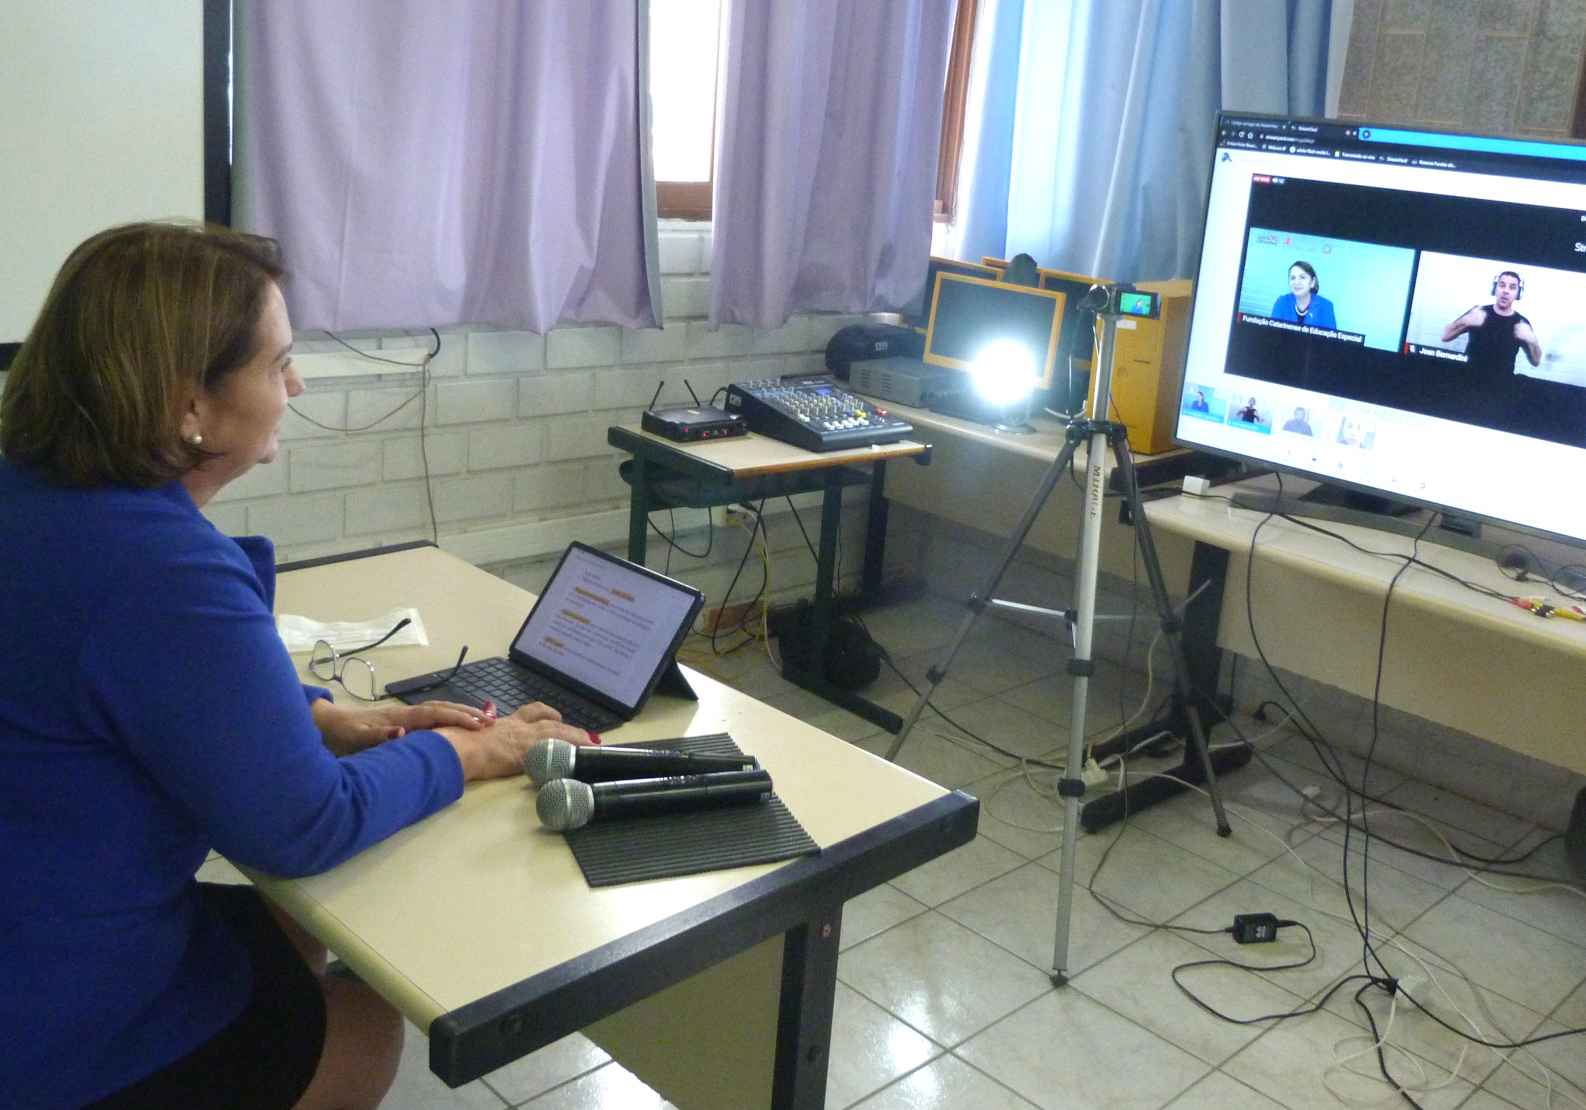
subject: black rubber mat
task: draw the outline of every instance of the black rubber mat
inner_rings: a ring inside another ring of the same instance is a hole
[[[786,860],[821,850],[774,793],[764,803],[698,812],[627,818],[587,825],[564,834],[590,887],[599,887]],[[741,750],[726,733],[652,742],[643,746],[703,754],[741,754]]]

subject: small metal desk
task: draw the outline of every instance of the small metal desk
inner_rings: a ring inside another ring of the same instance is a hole
[[[609,428],[607,443],[633,456],[622,471],[631,488],[628,559],[642,565],[646,558],[648,514],[653,510],[684,507],[702,508],[815,491],[823,494],[812,629],[813,657],[821,662],[813,672],[783,666],[784,677],[894,734],[902,725],[899,716],[827,681],[823,673],[831,625],[836,612],[835,573],[843,487],[869,482],[870,498],[867,529],[872,541],[886,532],[886,503],[884,497],[885,463],[890,459],[912,457],[922,464],[929,461],[931,446],[913,440],[820,453],[808,451],[759,434],[687,444],[677,443],[628,425]],[[880,584],[882,544],[867,541],[861,592],[872,593]]]

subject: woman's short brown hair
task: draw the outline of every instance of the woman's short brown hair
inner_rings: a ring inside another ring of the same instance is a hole
[[[180,437],[180,423],[189,384],[209,390],[252,357],[267,289],[283,275],[274,241],[213,225],[163,222],[126,225],[96,234],[74,250],[55,279],[38,318],[11,365],[0,404],[0,454],[14,464],[39,468],[65,484],[87,488],[123,484],[146,489],[161,485],[201,464],[206,455]]]

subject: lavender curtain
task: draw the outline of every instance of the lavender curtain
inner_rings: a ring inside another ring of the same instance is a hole
[[[944,84],[956,0],[729,0],[714,199],[711,322],[779,328],[796,308],[856,312],[897,310],[915,296],[929,257]]]
[[[253,0],[238,16],[246,63],[239,67],[239,165],[246,168],[247,219],[256,230],[280,239],[292,278],[286,293],[298,328],[350,329],[488,323],[543,332],[563,319],[658,327],[653,202],[641,64],[647,53],[646,0],[336,0]]]

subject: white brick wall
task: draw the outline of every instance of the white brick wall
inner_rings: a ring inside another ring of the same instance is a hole
[[[211,519],[228,532],[270,535],[282,560],[307,558],[430,536],[431,519],[420,446],[420,425],[441,543],[515,562],[545,557],[544,545],[584,522],[606,534],[586,537],[612,546],[612,512],[626,510],[627,489],[616,472],[622,457],[605,443],[607,427],[636,421],[664,379],[663,402],[684,403],[686,378],[703,400],[731,381],[823,369],[823,349],[832,332],[856,317],[800,316],[773,332],[731,326],[712,333],[703,318],[708,310],[710,231],[699,224],[665,221],[659,234],[666,328],[629,330],[607,326],[567,326],[543,335],[490,328],[444,328],[426,396],[418,399],[419,374],[371,361],[368,376],[312,379],[281,426],[281,456],[228,486],[206,511]],[[784,593],[806,593],[814,568],[784,503],[780,516],[769,506],[776,587]],[[702,588],[723,590],[743,551],[742,534],[719,538],[708,561],[673,554],[672,571],[697,577]],[[353,347],[372,353],[432,347],[434,339],[428,330],[345,337]],[[863,498],[853,495],[847,518],[844,568],[858,568]],[[676,514],[687,547],[704,549],[703,512],[692,510]],[[311,332],[295,344],[300,353],[347,352],[337,342]],[[667,545],[651,533],[652,564],[664,565]],[[814,508],[803,511],[813,535],[820,514]],[[750,563],[738,592],[760,574]]]

